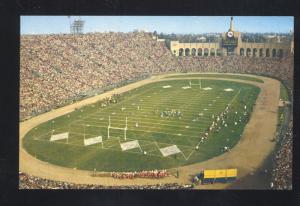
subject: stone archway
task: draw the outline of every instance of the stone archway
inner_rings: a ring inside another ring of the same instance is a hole
[[[198,56],[202,56],[203,55],[202,52],[202,48],[199,48],[198,51]]]
[[[190,56],[190,50],[191,49],[187,48],[185,50],[185,56]]]
[[[209,56],[209,50],[210,49],[206,48],[204,50],[204,56]]]
[[[280,49],[278,51],[278,57],[281,58],[283,57],[283,51],[284,50]]]
[[[270,48],[266,49],[266,57],[270,57],[270,49],[268,49]]]
[[[194,48],[192,48],[192,53],[191,51],[192,55],[192,56],[196,56],[196,49]]]
[[[210,52],[210,56],[215,56],[215,49],[213,48],[211,48]]]
[[[276,49],[272,49],[272,56],[273,58],[276,57]]]
[[[179,51],[179,56],[183,56],[183,52],[184,52],[183,48],[180,48]]]
[[[251,49],[249,48],[247,48],[246,53],[247,58],[248,57],[251,56]]]
[[[244,48],[241,48],[240,51],[240,56],[244,56],[245,54],[244,55],[245,51],[244,53]]]
[[[256,57],[257,57],[257,49],[255,47],[253,50],[253,55],[251,56]]]
[[[259,57],[263,57],[263,49],[261,49],[263,48],[259,49]]]

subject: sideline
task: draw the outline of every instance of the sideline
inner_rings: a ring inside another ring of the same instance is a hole
[[[258,169],[262,164],[266,157],[271,153],[276,143],[269,141],[274,137],[276,130],[279,95],[280,95],[280,81],[262,76],[226,73],[232,75],[249,76],[261,79],[265,82],[262,83],[251,81],[226,78],[204,77],[197,78],[193,77],[193,79],[213,79],[252,84],[259,87],[261,91],[257,98],[256,104],[253,109],[250,120],[246,126],[240,140],[234,148],[229,152],[206,161],[186,166],[170,169],[173,170],[179,170],[180,174],[180,178],[176,178],[172,176],[160,179],[144,179],[140,178],[127,180],[127,179],[120,180],[109,177],[91,177],[91,171],[77,170],[54,165],[37,159],[26,152],[22,145],[22,140],[26,134],[28,132],[37,125],[57,117],[71,112],[78,108],[98,101],[113,94],[122,93],[149,83],[179,79],[192,79],[190,78],[177,78],[182,74],[176,74],[166,74],[156,76],[118,88],[100,95],[89,98],[75,103],[40,115],[20,123],[19,134],[19,170],[31,175],[53,180],[82,184],[97,184],[107,186],[136,185],[149,185],[171,183],[186,184],[190,184],[191,177],[195,174],[204,169],[231,168],[238,168],[238,179],[246,176]],[[211,185],[197,186],[198,189],[220,189],[228,187],[231,184],[215,184]],[[161,79],[171,75],[175,78]],[[200,74],[198,73],[187,73],[190,74]],[[220,74],[218,73],[207,73],[210,74]]]

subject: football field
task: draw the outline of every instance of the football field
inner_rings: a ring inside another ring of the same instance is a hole
[[[108,101],[101,101],[78,109],[71,113],[59,117],[42,124],[33,129],[26,135],[23,143],[25,148],[30,154],[43,161],[62,166],[86,170],[109,171],[135,171],[157,169],[164,169],[186,165],[207,160],[230,150],[238,142],[250,116],[259,91],[258,87],[248,84],[220,80],[192,79],[166,80],[145,85],[115,97]]]

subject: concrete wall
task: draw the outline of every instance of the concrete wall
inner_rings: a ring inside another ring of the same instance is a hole
[[[234,51],[235,55],[249,56],[253,56],[254,53],[256,57],[260,57],[260,52],[261,50],[261,57],[266,57],[267,51],[269,51],[269,57],[272,57],[272,51],[275,50],[276,56],[277,58],[279,53],[283,55],[281,56],[286,56],[293,51],[292,45],[294,44],[283,42],[284,43],[278,42],[254,43],[242,42],[241,37],[241,32],[234,32],[234,36],[238,39],[238,44]],[[171,44],[170,48],[172,52],[175,56],[186,56],[192,56],[192,50],[196,48],[195,56],[204,56],[204,50],[207,51],[208,49],[208,56],[216,56],[217,50],[221,51],[221,55],[224,56],[227,54],[227,49],[223,47],[221,42],[206,43],[179,43],[179,41],[171,41]],[[227,37],[225,32],[222,36],[223,39]],[[241,53],[241,49],[244,49],[244,54]],[[247,50],[251,50],[247,54]],[[202,48],[202,53],[200,52]]]

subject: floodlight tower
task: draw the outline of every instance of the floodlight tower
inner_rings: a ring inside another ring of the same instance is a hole
[[[75,35],[79,34],[83,34],[83,29],[85,21],[81,20],[81,18],[79,17],[77,18],[76,18],[72,21],[70,21],[70,33]],[[69,17],[68,17],[69,19],[71,18]]]

